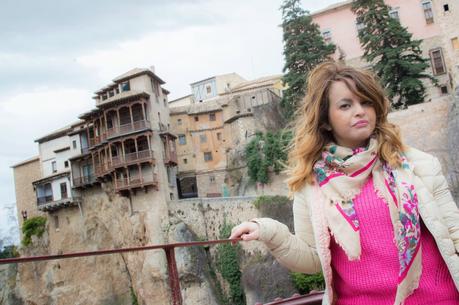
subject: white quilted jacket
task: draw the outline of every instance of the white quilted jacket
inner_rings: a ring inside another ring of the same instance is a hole
[[[322,271],[326,282],[326,292],[324,296],[323,304],[333,304],[334,296],[332,285],[331,253],[329,249],[330,237],[322,208],[324,199],[318,186],[314,185],[307,185],[300,191],[295,193],[293,206],[295,235],[291,234],[285,225],[275,220],[268,218],[259,218],[252,220],[260,224],[260,240],[265,243],[275,258],[283,265],[293,271],[312,274]],[[450,193],[446,180],[442,174],[441,166],[437,158],[415,149],[411,148],[405,153],[413,166],[415,177],[414,185],[418,196],[420,216],[433,237],[459,291],[459,211]]]

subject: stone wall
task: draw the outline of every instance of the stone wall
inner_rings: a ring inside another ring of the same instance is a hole
[[[45,215],[37,209],[37,198],[33,187],[32,182],[41,178],[40,163],[38,156],[32,160],[13,166],[14,180],[16,188],[16,198],[17,216],[20,228],[21,228],[24,220],[21,214],[22,210],[27,212],[27,217],[30,218],[36,216]]]

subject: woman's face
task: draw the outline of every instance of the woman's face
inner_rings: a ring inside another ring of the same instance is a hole
[[[350,148],[355,148],[365,146],[368,140],[374,131],[376,122],[376,113],[371,101],[362,100],[349,89],[344,81],[334,81],[331,85],[329,92],[329,109],[328,118],[333,135],[338,145]],[[353,80],[348,80],[349,84],[355,88],[355,84]]]

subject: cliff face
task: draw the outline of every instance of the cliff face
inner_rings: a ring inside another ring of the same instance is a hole
[[[43,305],[48,304],[132,304],[135,298],[131,293],[131,289],[135,294],[139,304],[169,304],[169,294],[166,273],[166,260],[163,252],[159,250],[133,253],[119,254],[20,264],[18,265],[16,280],[17,285],[13,287],[15,296],[25,304]],[[130,200],[96,188],[85,193],[81,211],[77,207],[64,209],[48,215],[47,231],[40,239],[34,238],[33,245],[22,250],[22,256],[64,253],[161,243],[164,242],[162,226],[165,205],[155,201],[152,194],[141,193]],[[151,201],[156,202],[156,206],[146,204]],[[1,304],[10,304],[3,300]]]

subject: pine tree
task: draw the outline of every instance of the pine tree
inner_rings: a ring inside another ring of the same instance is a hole
[[[307,76],[309,71],[323,61],[330,60],[330,56],[334,53],[336,47],[332,44],[325,43],[321,34],[318,25],[312,22],[312,18],[307,11],[302,8],[299,0],[285,0],[281,6],[283,35],[285,64],[283,70],[284,74],[283,81],[288,87],[285,91],[281,105],[284,116],[287,120],[291,120],[298,104],[305,94]]]
[[[430,75],[425,72],[429,65],[429,61],[422,57],[422,52],[420,46],[422,40],[413,40],[412,35],[400,24],[399,20],[390,16],[389,13],[390,8],[385,4],[383,0],[353,0],[352,9],[357,16],[357,21],[364,26],[359,32],[359,39],[364,51],[364,58],[373,65],[373,69],[380,79],[392,103],[392,107],[396,109],[405,108],[410,105],[424,102],[426,91],[421,79],[429,79],[436,85],[436,80]]]

